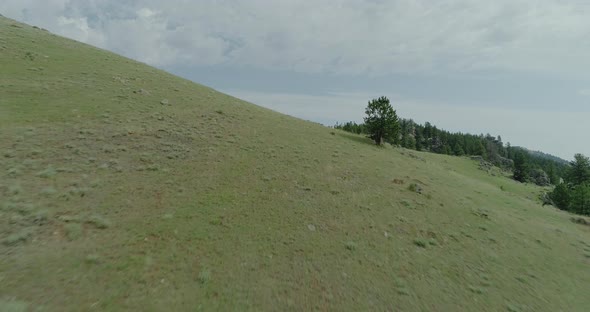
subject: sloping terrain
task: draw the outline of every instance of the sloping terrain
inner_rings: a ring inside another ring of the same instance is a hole
[[[45,31],[0,17],[0,261],[0,309],[56,311],[112,310],[171,311],[247,310],[500,311],[587,311],[590,304],[590,227],[569,222],[570,216],[551,207],[541,207],[537,197],[541,189],[487,174],[469,159],[372,146],[370,140],[273,112],[114,54],[53,35]]]

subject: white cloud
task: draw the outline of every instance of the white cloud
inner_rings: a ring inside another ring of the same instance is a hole
[[[98,46],[150,64],[166,68],[192,68],[209,65],[242,70],[249,79],[248,70],[312,73],[308,76],[366,77],[392,74],[409,78],[410,88],[394,88],[381,94],[334,94],[323,96],[244,92],[232,92],[249,100],[302,118],[330,123],[361,118],[367,99],[385,94],[394,99],[401,116],[430,121],[450,130],[500,134],[514,143],[568,157],[577,151],[590,154],[590,150],[576,151],[585,140],[582,133],[588,133],[586,97],[590,64],[590,2],[583,0],[502,0],[490,1],[468,0],[342,0],[338,1],[318,0],[168,0],[1,0],[0,11],[3,15],[46,28],[55,33]],[[444,95],[439,89],[448,87],[454,98],[482,102],[469,107],[459,107],[430,94],[421,77],[433,78],[430,85],[433,94]],[[538,98],[556,99],[552,111],[494,108],[492,103],[529,107],[539,105]],[[467,90],[470,86],[448,81],[450,77],[472,78],[490,82],[484,88],[480,82],[478,90]],[[522,77],[537,77],[539,81],[525,83],[526,88],[519,89]],[[394,94],[408,91],[413,93],[413,99]],[[424,97],[412,91],[424,88]],[[503,84],[497,84],[499,77],[507,77]],[[222,77],[226,80],[244,79],[240,77]],[[358,86],[357,91],[373,88]]]
[[[165,66],[175,64],[248,66],[304,72],[326,72],[375,75],[390,73],[426,73],[463,72],[492,69],[522,71],[581,76],[586,74],[583,69],[590,68],[590,33],[589,4],[583,1],[540,0],[506,0],[490,1],[456,0],[438,1],[424,0],[360,1],[356,0],[324,1],[293,0],[289,1],[254,0],[248,1],[228,0],[222,1],[206,0],[198,1],[172,0],[164,2],[155,0],[140,1],[3,0],[0,10],[9,16],[37,24],[58,33],[112,50],[155,65]],[[95,20],[84,23],[84,18]]]
[[[157,13],[148,8],[142,8],[136,12],[140,18],[150,18],[156,15]]]

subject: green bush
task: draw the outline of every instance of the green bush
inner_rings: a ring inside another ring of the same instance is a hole
[[[93,225],[97,228],[100,229],[105,229],[111,226],[111,222],[107,219],[99,215],[92,215],[94,216],[90,216],[85,222]]]
[[[26,241],[32,236],[33,232],[34,231],[30,228],[25,228],[16,233],[14,233],[10,235],[3,240],[3,244],[9,246],[13,246]]]
[[[412,242],[417,246],[422,248],[426,248],[427,246],[427,242],[423,239],[416,239]]]
[[[68,240],[73,241],[78,239],[82,237],[83,235],[83,226],[77,223],[67,223],[64,227],[65,234],[68,239]]]

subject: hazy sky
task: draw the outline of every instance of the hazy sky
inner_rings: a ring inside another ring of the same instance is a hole
[[[361,120],[368,100],[383,95],[390,97],[400,116],[422,122],[428,121],[447,130],[501,135],[505,141],[554,154],[570,160],[576,151],[589,155],[590,111],[590,1],[582,0],[439,0],[314,0],[85,0],[1,0],[0,14],[31,24],[46,28],[53,32],[128,56],[258,104],[295,116],[331,125],[336,121]]]

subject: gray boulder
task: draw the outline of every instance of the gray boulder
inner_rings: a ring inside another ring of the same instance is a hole
[[[536,185],[543,186],[548,186],[552,183],[550,183],[550,179],[546,172],[541,169],[536,169],[531,172],[530,176],[532,180]]]

